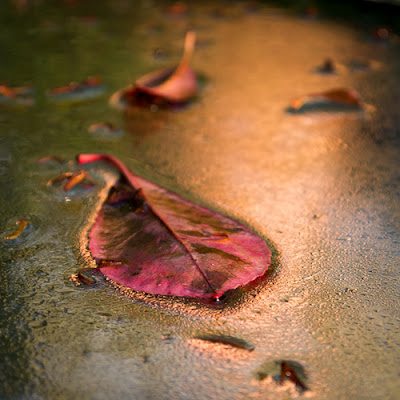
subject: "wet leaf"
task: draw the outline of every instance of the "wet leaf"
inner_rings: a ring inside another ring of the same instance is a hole
[[[39,164],[43,164],[52,163],[62,164],[65,163],[65,160],[62,158],[58,156],[47,156],[37,160],[38,165]]]
[[[324,92],[312,93],[292,100],[291,103],[290,111],[299,111],[304,110],[308,107],[323,105],[339,106],[348,108],[353,109],[363,109],[366,105],[362,101],[360,95],[354,89],[340,88],[336,89],[328,90]]]
[[[175,17],[179,17],[186,16],[188,11],[188,5],[183,2],[177,2],[175,3],[170,5],[166,7],[166,13],[170,16]]]
[[[4,84],[0,86],[0,104],[9,105],[14,105],[29,106],[34,104],[36,102],[32,96],[34,92],[33,88],[28,86],[18,87],[10,87]]]
[[[105,88],[98,77],[90,77],[85,80],[81,82],[72,82],[67,85],[59,87],[52,89],[47,92],[49,99],[58,104],[70,104],[95,99],[104,94]]]
[[[80,164],[102,160],[111,164],[120,172],[121,176],[108,193],[108,197],[103,204],[89,233],[88,247],[100,271],[108,278],[120,285],[134,290],[152,294],[171,295],[198,298],[217,299],[226,292],[244,285],[265,274],[270,264],[270,251],[265,242],[246,227],[232,219],[189,201],[163,188],[133,174],[117,159],[109,155],[97,154],[82,154],[77,157]]]
[[[316,68],[316,72],[323,74],[334,74],[336,71],[336,67],[334,61],[330,58],[326,58],[322,64]]]
[[[67,192],[75,186],[83,181],[87,176],[87,175],[86,171],[82,170],[80,170],[75,173],[70,177],[67,179],[63,186],[65,192],[66,191]]]
[[[83,271],[81,271],[76,274],[73,274],[71,277],[71,281],[75,283],[77,286],[84,285],[90,285],[94,283],[95,281],[93,277]]]
[[[15,222],[18,227],[13,234],[12,234],[3,238],[6,240],[14,240],[24,232],[28,225],[28,223],[26,220],[22,219]]]
[[[200,351],[203,357],[211,356],[213,360],[219,359],[230,360],[237,362],[248,360],[252,352],[255,348],[253,345],[240,338],[222,333],[208,333],[195,336],[192,338],[188,339],[187,343],[193,348]]]
[[[93,186],[93,182],[90,178],[85,170],[81,170],[73,172],[66,172],[55,178],[47,182],[47,186],[51,186],[56,184],[61,183],[65,192],[67,192],[77,185],[79,184],[83,184],[86,186]]]
[[[286,379],[290,380],[292,382],[302,391],[304,391],[308,389],[305,383],[306,379],[306,375],[303,367],[299,363],[292,361],[280,361],[281,368],[280,377],[279,381],[282,385]]]
[[[167,68],[144,75],[135,82],[127,87],[118,91],[111,96],[110,100],[110,104],[119,108],[125,109],[134,106],[145,106],[154,105],[158,106],[179,105],[185,104],[197,94],[198,86],[197,78],[195,73],[190,66],[190,62],[194,48],[196,37],[194,31],[189,31],[186,35],[184,49],[184,53],[180,63],[177,67]]]
[[[203,335],[198,335],[193,338],[213,343],[218,343],[243,350],[252,351],[256,348],[251,344],[242,339],[233,336],[220,334],[201,334]]]
[[[267,361],[262,364],[254,373],[256,380],[262,381],[269,377],[273,379],[277,384],[283,385],[287,379],[288,380],[293,383],[300,392],[308,391],[307,382],[307,375],[302,365],[296,361],[288,360],[281,360],[279,361]]]
[[[374,28],[373,34],[373,38],[378,41],[382,42],[386,42],[390,40],[391,36],[391,32],[390,28],[383,26],[375,29]]]

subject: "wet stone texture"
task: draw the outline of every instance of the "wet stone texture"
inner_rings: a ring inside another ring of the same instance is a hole
[[[285,9],[265,2],[188,2],[187,7],[161,3],[104,0],[99,2],[0,2],[1,81],[9,88],[33,87],[30,103],[12,101],[11,93],[3,88],[0,109],[0,398],[5,399],[250,399],[398,399],[400,391],[399,272],[400,193],[399,40],[391,11],[385,14],[356,9],[302,8]],[[70,276],[94,264],[88,252],[80,254],[89,228],[116,172],[103,165],[87,167],[92,182],[89,188],[80,183],[67,192],[46,183],[77,166],[67,160],[82,152],[114,154],[135,173],[203,205],[242,222],[266,240],[273,250],[274,274],[265,282],[225,304],[212,305],[175,298],[151,296],[114,287],[100,276],[86,276],[82,285]],[[182,55],[182,41],[188,28],[196,31],[198,42],[191,65],[196,72],[204,75],[197,100],[180,110],[134,109],[125,113],[111,108],[106,101],[111,94],[148,72],[175,65]],[[313,93],[320,93],[337,88],[354,89],[371,108],[311,107],[305,112],[287,112],[292,100]],[[57,105],[46,96],[47,90],[92,77],[99,77],[105,89],[101,97]],[[124,131],[110,140],[88,132],[88,127],[105,120]],[[335,73],[314,73],[328,57],[335,64]],[[28,227],[15,238],[5,239],[14,236],[20,220],[28,221]],[[156,48],[166,57],[153,57]]]

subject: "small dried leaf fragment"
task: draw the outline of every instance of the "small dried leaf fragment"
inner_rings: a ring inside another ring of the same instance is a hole
[[[193,98],[197,93],[198,87],[197,78],[195,73],[190,66],[190,63],[194,49],[196,37],[194,31],[188,31],[185,38],[184,53],[180,63],[177,67],[167,68],[147,74],[143,76],[127,87],[118,91],[111,96],[110,100],[110,104],[119,108],[125,109],[134,106],[144,106],[155,105],[160,106],[183,105]]]
[[[56,184],[61,183],[65,192],[67,192],[77,185],[79,184],[83,184],[86,186],[93,186],[93,182],[85,170],[80,170],[73,172],[67,172],[63,173],[59,176],[47,182],[47,186],[51,186]]]
[[[308,390],[307,386],[305,385],[306,375],[303,367],[299,363],[291,361],[280,361],[281,369],[279,381],[282,385],[286,379],[290,380],[292,382],[302,391]]]
[[[323,63],[319,66],[317,67],[316,71],[322,74],[334,74],[336,71],[336,67],[334,61],[330,58],[326,58]]]
[[[32,96],[33,92],[34,94],[34,90],[31,86],[16,87],[10,87],[4,84],[0,86],[0,104],[9,105],[17,105],[28,106],[32,105],[36,102]]]
[[[201,334],[203,335],[198,335],[193,338],[213,343],[218,343],[239,349],[250,351],[253,351],[256,347],[242,339],[232,336],[228,335],[216,334]]]
[[[374,39],[381,42],[386,42],[390,40],[392,35],[390,28],[383,26],[375,29],[374,28],[373,35]]]
[[[268,378],[274,381],[280,385],[284,385],[286,380],[292,382],[295,386],[297,390],[301,393],[309,389],[306,384],[307,380],[307,375],[302,365],[295,361],[290,360],[270,361],[268,360],[260,365],[254,372],[254,375],[257,380],[262,381]]]
[[[177,2],[166,7],[166,11],[169,16],[176,17],[181,17],[186,15],[188,11],[188,6],[186,3],[178,1],[179,2]]]
[[[80,170],[75,173],[69,178],[66,181],[63,186],[65,192],[66,191],[67,192],[78,184],[82,182],[86,177],[87,179],[87,172],[84,170]]]
[[[65,163],[65,160],[62,158],[58,156],[47,156],[37,160],[38,165],[39,164],[43,164],[52,163],[62,164]]]
[[[28,223],[26,220],[22,219],[19,220],[15,222],[18,227],[14,233],[9,236],[4,237],[5,240],[14,240],[24,232],[28,225]]]
[[[105,88],[101,82],[100,78],[96,77],[90,77],[85,80],[81,82],[72,82],[67,85],[59,87],[52,89],[47,92],[49,98],[53,101],[58,104],[69,104],[89,100],[95,99],[101,96],[104,92]]]
[[[300,97],[296,98],[291,101],[291,109],[294,111],[299,111],[307,106],[320,105],[328,104],[348,107],[357,109],[361,109],[365,107],[358,92],[352,89],[343,88],[334,89],[328,90],[324,92],[313,93]]]
[[[83,284],[84,285],[90,285],[94,283],[95,281],[95,279],[86,271],[81,271],[76,274],[73,274],[71,277],[71,281],[75,283],[75,285],[79,286]]]

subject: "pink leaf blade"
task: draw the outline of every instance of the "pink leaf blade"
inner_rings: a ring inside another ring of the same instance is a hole
[[[79,155],[78,162],[83,163],[101,160],[109,162],[120,171],[123,179],[111,190],[107,199],[104,203],[89,234],[89,249],[103,274],[120,285],[139,291],[155,294],[208,298],[219,297],[227,291],[245,285],[266,273],[270,264],[270,251],[265,242],[246,227],[230,218],[189,201],[176,194],[131,173],[123,163],[110,155]],[[123,199],[115,202],[113,198]]]

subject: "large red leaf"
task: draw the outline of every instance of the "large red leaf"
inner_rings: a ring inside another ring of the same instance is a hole
[[[271,253],[264,241],[253,233],[248,228],[232,219],[189,201],[159,186],[132,174],[122,162],[112,156],[101,154],[82,154],[77,157],[80,164],[103,160],[113,165],[121,174],[121,178],[110,190],[89,233],[89,249],[101,272],[116,283],[134,290],[154,294],[208,298],[219,297],[227,291],[246,284],[263,275],[269,267]]]

